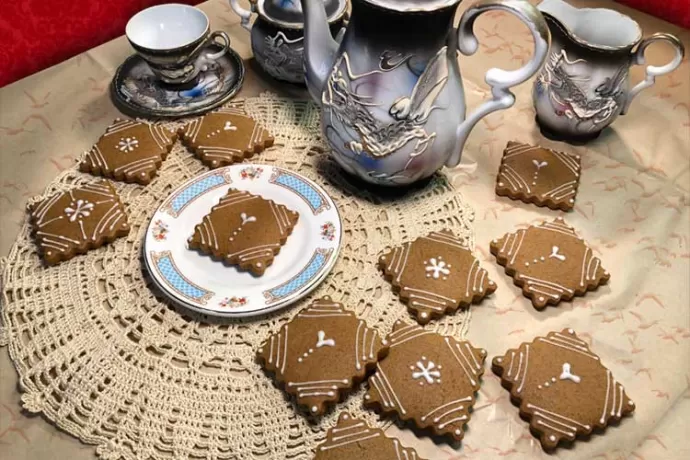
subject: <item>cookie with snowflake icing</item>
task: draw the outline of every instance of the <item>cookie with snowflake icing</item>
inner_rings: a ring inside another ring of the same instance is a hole
[[[194,233],[188,240],[189,249],[197,249],[206,254],[211,255],[243,270],[248,270],[256,276],[261,276],[272,263],[298,222],[299,214],[284,206],[245,191],[230,189],[195,228]]]
[[[544,450],[553,450],[560,443],[572,443],[579,437],[587,437],[595,430],[603,430],[610,424],[617,422],[634,411],[635,406],[621,385],[601,362],[600,358],[590,350],[589,345],[578,337],[573,329],[565,329],[560,332],[552,332],[544,337],[537,337],[531,342],[522,344],[517,348],[508,350],[504,355],[493,358],[492,369],[501,378],[503,386],[509,390],[514,403],[519,406],[520,414],[529,421],[531,430],[538,435]]]
[[[506,147],[497,178],[496,191],[497,195],[558,210],[568,211],[573,209],[580,181],[581,169],[580,156],[510,141]]]
[[[530,298],[535,308],[540,310],[549,305],[556,305],[563,300],[570,300],[575,296],[583,296],[590,290],[594,290],[609,280],[610,274],[602,267],[600,258],[595,257],[592,250],[561,217],[551,222],[546,222],[510,233],[499,239],[493,240],[490,245],[491,253],[495,255],[499,264],[504,266],[506,273],[514,278],[514,283],[522,288],[524,295]]]
[[[338,401],[359,382],[363,380],[379,359],[386,355],[388,348],[386,342],[380,339],[376,331],[341,304],[327,296],[313,302],[264,342],[258,352],[258,358],[265,370],[274,374],[276,380],[282,384],[286,392],[295,397],[298,405],[313,414],[320,415],[324,413],[328,405]]]
[[[84,153],[79,165],[81,171],[130,183],[138,183],[144,185],[150,183],[170,151],[177,138],[177,134],[160,125],[130,120],[117,119],[107,129],[90,151]]]
[[[401,460],[422,460],[414,449],[403,447],[398,439],[386,436],[382,429],[370,427],[365,421],[354,418],[349,413],[341,413],[336,426],[328,431],[325,441],[316,448],[314,460],[347,460],[360,459]]]
[[[496,289],[496,284],[490,280],[486,271],[481,268],[478,261],[465,244],[448,230],[433,233],[393,248],[379,257],[378,265],[382,269],[387,280],[391,282],[394,290],[415,316],[419,323],[424,324],[447,313],[480,301]]]
[[[365,396],[364,405],[387,414],[394,413],[402,420],[414,422],[419,429],[428,429],[436,436],[448,436],[457,442],[463,438],[465,425],[469,422],[471,408],[475,402],[475,393],[480,389],[480,378],[484,371],[483,365],[487,354],[485,350],[476,348],[466,341],[461,341],[426,330],[419,326],[397,321],[387,339],[390,348],[388,355],[376,365],[376,369],[368,382],[369,389]]]
[[[30,207],[30,218],[36,243],[46,265],[53,265],[102,246],[128,234],[130,230],[125,209],[112,185],[107,180],[98,183],[88,184],[68,191],[55,194]]]
[[[187,124],[181,132],[182,142],[205,164],[211,168],[216,168],[229,165],[250,157],[273,145],[274,139],[269,133],[252,118],[246,115],[242,110],[234,108],[224,108],[206,115]]]

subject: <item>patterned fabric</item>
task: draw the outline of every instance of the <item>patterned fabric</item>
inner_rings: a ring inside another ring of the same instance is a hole
[[[111,2],[88,0],[9,0],[3,2],[0,17],[0,87],[51,66],[123,34],[128,20],[139,11],[150,6],[169,2],[165,0],[119,0]],[[200,0],[175,0],[175,3],[197,4]]]

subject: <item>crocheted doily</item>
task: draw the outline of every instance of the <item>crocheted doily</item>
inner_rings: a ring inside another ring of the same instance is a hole
[[[363,409],[361,386],[325,416],[317,419],[304,416],[254,361],[258,345],[308,302],[308,298],[275,314],[246,320],[221,320],[173,307],[154,289],[142,265],[140,250],[149,219],[160,202],[177,186],[207,169],[178,143],[162,166],[159,177],[147,186],[115,183],[128,210],[131,227],[130,236],[49,269],[41,265],[26,219],[8,258],[2,261],[3,321],[0,342],[8,346],[20,379],[24,409],[42,413],[59,427],[83,441],[97,445],[97,454],[103,459],[227,459],[307,459],[343,409],[378,426],[384,425],[377,416]],[[250,161],[293,169],[322,185],[338,204],[344,227],[343,247],[334,270],[310,298],[326,295],[343,302],[385,336],[395,320],[410,317],[375,267],[378,254],[387,246],[411,240],[430,231],[448,227],[474,247],[470,224],[473,214],[441,174],[414,190],[373,190],[343,174],[329,158],[320,137],[319,112],[314,105],[268,94],[237,102],[276,137],[275,146]],[[428,327],[462,338],[468,325],[468,312],[459,312],[432,324]],[[73,168],[60,175],[47,187],[46,195],[95,180]]]

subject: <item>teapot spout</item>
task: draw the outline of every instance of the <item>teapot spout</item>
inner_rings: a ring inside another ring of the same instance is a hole
[[[320,105],[323,90],[326,81],[333,67],[338,49],[338,43],[331,35],[324,4],[322,0],[300,0],[304,16],[304,33],[305,37],[304,58],[304,64],[306,84],[312,98]]]

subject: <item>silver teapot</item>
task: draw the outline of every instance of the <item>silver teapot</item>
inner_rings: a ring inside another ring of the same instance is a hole
[[[241,17],[241,26],[250,31],[252,51],[259,66],[271,76],[276,79],[292,83],[304,84],[303,55],[304,44],[303,27],[304,18],[299,0],[250,0],[251,10],[247,10],[240,5],[238,0],[230,0],[230,7]],[[344,31],[343,27],[346,19],[347,0],[321,0],[324,6],[329,30],[333,38]],[[257,20],[250,26],[250,20],[253,12],[257,14]]]
[[[457,31],[452,24],[460,0],[352,0],[352,12],[344,37],[339,44],[329,33],[327,12],[320,0],[301,0],[305,16],[305,65],[307,86],[314,100],[320,104],[323,135],[330,145],[334,159],[347,171],[371,183],[386,185],[405,185],[430,176],[444,166],[453,167],[459,164],[467,136],[478,121],[492,112],[511,107],[516,100],[509,88],[526,81],[540,69],[548,53],[550,33],[541,13],[527,2],[518,0],[481,0],[465,11]],[[536,46],[531,60],[519,70],[490,69],[485,77],[492,90],[492,97],[467,116],[462,80],[457,58],[457,50],[467,56],[477,52],[478,42],[473,30],[476,19],[485,12],[500,10],[516,15],[530,30]]]

